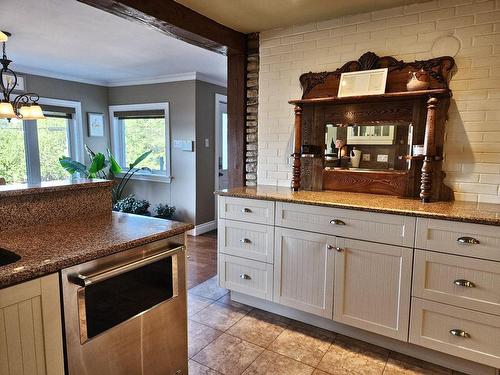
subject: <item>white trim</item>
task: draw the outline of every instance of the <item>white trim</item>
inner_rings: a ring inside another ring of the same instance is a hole
[[[151,175],[141,174],[135,178],[138,173],[132,177],[138,180],[169,182],[171,181],[171,162],[170,129],[170,123],[169,102],[163,102],[161,103],[151,103],[137,104],[117,105],[109,106],[110,126],[111,149],[115,156],[117,156],[119,164],[123,167],[125,164],[121,151],[123,148],[123,132],[120,131],[118,121],[114,116],[114,112],[119,111],[148,110],[156,110],[160,109],[164,110],[165,116],[165,154],[166,158],[165,163],[165,174],[154,174],[155,178]]]
[[[197,80],[225,87],[227,87],[227,82],[212,78],[202,73],[196,72],[169,74],[147,78],[141,78],[126,80],[107,81],[93,80],[73,76],[69,74],[57,73],[40,69],[21,66],[17,66],[17,71],[21,74],[28,74],[57,79],[94,85],[109,87],[131,86],[152,84],[184,81]]]
[[[187,234],[191,236],[197,236],[214,230],[217,229],[217,220],[213,220],[199,225],[196,225],[193,229],[188,231]]]
[[[71,155],[70,156],[74,159],[80,162],[84,163],[84,135],[82,113],[81,104],[79,101],[63,100],[62,99],[46,98],[45,97],[39,99],[38,103],[44,105],[51,105],[56,106],[73,108],[75,111],[74,122],[74,126],[70,126],[70,142],[73,142],[73,144],[70,143]]]
[[[228,96],[216,93],[215,96],[215,116],[214,120],[215,132],[215,140],[214,145],[215,143],[214,162],[214,171],[215,175],[214,182],[214,190],[217,191],[219,190],[219,163],[218,165],[219,157],[219,141],[222,123],[219,124],[219,119],[220,107],[221,103],[225,103],[227,107],[227,97]],[[218,218],[218,205],[216,202],[215,207],[215,217]]]

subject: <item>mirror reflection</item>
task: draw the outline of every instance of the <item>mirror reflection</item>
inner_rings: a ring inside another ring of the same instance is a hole
[[[339,124],[325,124],[325,144],[324,148],[325,160],[325,168],[371,170],[406,170],[410,168],[412,141],[412,127],[410,123],[385,123],[381,124],[358,124],[347,126],[343,126]]]

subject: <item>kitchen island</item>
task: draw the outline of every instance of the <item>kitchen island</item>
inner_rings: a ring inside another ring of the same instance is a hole
[[[82,373],[82,367],[91,372],[97,368],[104,369],[103,364],[109,365],[108,374],[135,373],[154,373],[153,369],[161,372],[161,366],[187,371],[187,335],[185,269],[185,232],[193,228],[190,224],[111,211],[111,188],[114,182],[95,180],[77,180],[31,186],[0,186],[0,277],[0,373],[11,374],[17,373],[74,374]],[[175,347],[163,328],[168,319],[176,321]],[[160,345],[174,353],[178,360],[169,359],[162,350],[147,350],[155,345]],[[70,285],[74,286],[75,295],[62,294]],[[72,272],[73,267],[81,267],[81,272]],[[153,333],[143,334],[149,326]],[[88,335],[84,338],[80,334],[84,331]],[[129,352],[140,353],[141,358]],[[140,292],[133,294],[134,288]]]

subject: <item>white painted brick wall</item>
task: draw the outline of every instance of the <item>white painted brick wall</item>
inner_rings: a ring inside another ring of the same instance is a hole
[[[439,0],[301,25],[260,32],[261,56],[260,62],[258,184],[290,186],[291,170],[288,157],[292,151],[293,129],[293,108],[286,101],[301,97],[301,90],[298,78],[302,73],[335,70],[347,61],[357,59],[363,53],[370,50],[381,56],[390,55],[407,61],[432,58],[431,49],[434,41],[444,35],[455,35],[461,42],[461,50],[455,58],[459,69],[451,82],[454,98],[451,104],[446,134],[444,169],[447,173],[446,183],[455,190],[457,200],[500,203],[500,0],[481,1],[465,0]]]

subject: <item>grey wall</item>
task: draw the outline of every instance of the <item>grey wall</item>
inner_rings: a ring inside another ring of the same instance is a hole
[[[214,194],[215,186],[215,97],[216,93],[226,95],[227,91],[226,88],[201,81],[196,81],[196,185],[196,225],[202,224],[211,221],[215,219],[215,198]],[[209,139],[209,148],[205,147],[205,139]]]
[[[108,93],[108,105],[133,104],[169,102],[171,143],[176,139],[195,140],[195,81],[184,81],[155,84],[128,86],[110,87]],[[196,164],[195,153],[184,151],[171,147],[171,174],[173,178],[171,184],[159,182],[133,181],[130,185],[129,193],[134,193],[140,198],[149,200],[153,206],[159,203],[169,203],[177,207],[176,218],[188,222],[195,223],[196,215]]]
[[[110,105],[169,102],[170,116],[171,162],[171,174],[173,178],[171,183],[131,180],[127,193],[135,193],[138,198],[150,200],[152,208],[159,203],[167,203],[177,207],[176,219],[193,223],[197,225],[214,220],[215,205],[214,188],[215,169],[214,165],[215,147],[215,93],[226,94],[226,88],[201,81],[187,81],[116,87],[107,87],[45,77],[33,75],[23,74],[26,78],[27,88],[43,97],[79,101],[81,101],[84,131],[84,143],[89,145],[94,150],[104,152],[110,143],[109,110]],[[87,112],[99,112],[105,114],[105,137],[88,137],[87,122]],[[175,139],[195,141],[195,152],[188,152],[173,148],[172,144]],[[205,147],[205,139],[209,139],[209,148]]]
[[[109,144],[109,127],[108,104],[108,89],[107,87],[64,80],[26,74],[20,74],[26,78],[26,87],[28,91],[37,93],[42,97],[77,101],[81,102],[84,140],[84,144],[86,144],[94,150],[103,152]],[[88,137],[87,112],[96,112],[104,114],[105,124],[105,133],[104,137]]]

